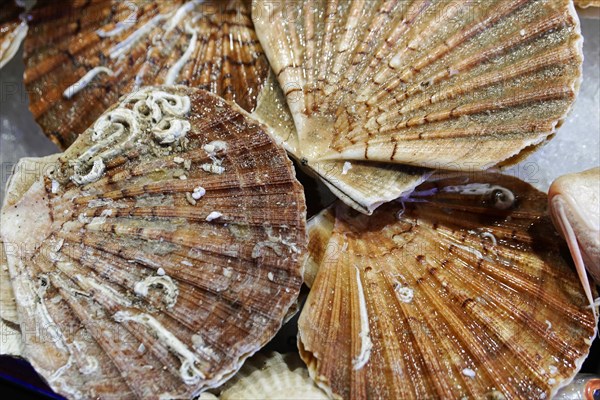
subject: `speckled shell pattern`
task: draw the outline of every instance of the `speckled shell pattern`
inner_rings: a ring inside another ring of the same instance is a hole
[[[286,96],[298,130],[299,148],[298,157],[313,163],[326,160],[354,160],[406,164],[437,169],[468,170],[486,169],[511,159],[524,150],[530,150],[550,137],[571,107],[577,93],[581,76],[582,42],[577,15],[571,1],[563,0],[357,1],[347,2],[338,0],[273,2],[257,0],[253,4],[253,19],[258,37]]]
[[[25,10],[16,4],[15,0],[2,0],[0,3],[0,68],[1,68],[14,57],[19,47],[27,32],[27,24],[20,19],[20,14]]]
[[[29,14],[30,31],[25,42],[25,82],[30,99],[30,109],[45,133],[62,149],[66,148],[110,106],[121,96],[145,85],[179,84],[208,90],[236,103],[248,112],[254,110],[260,90],[269,72],[269,66],[252,27],[249,3],[239,0],[218,1],[144,0],[123,1],[111,0],[85,2],[70,0],[62,1],[60,7],[52,0],[41,0]]]
[[[370,217],[359,214],[339,202],[309,222],[309,255],[306,280],[312,288],[300,318],[298,342],[302,359],[307,363],[312,378],[334,398],[353,399],[551,399],[558,389],[571,381],[587,356],[597,331],[597,321],[582,289],[565,245],[555,231],[547,211],[547,196],[514,177],[478,173],[465,177],[430,181],[418,187],[411,197],[382,206]]]
[[[6,255],[17,304],[26,357],[56,392],[72,399],[113,398],[187,398],[220,385],[234,375],[246,359],[272,340],[298,296],[302,282],[301,269],[306,243],[304,194],[284,150],[274,143],[265,126],[255,121],[243,109],[206,91],[179,86],[147,87],[126,96],[102,116],[64,153],[39,171],[38,177],[4,207],[2,215],[2,241],[13,249]],[[20,184],[19,168],[9,183],[9,192]]]

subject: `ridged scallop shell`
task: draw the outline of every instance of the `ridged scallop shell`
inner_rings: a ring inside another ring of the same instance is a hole
[[[529,185],[512,177],[492,174],[473,174],[468,179],[458,178],[429,182],[420,186],[410,198],[382,206],[370,217],[359,214],[338,203],[309,223],[309,249],[312,259],[308,266],[318,266],[308,299],[299,321],[299,344],[300,354],[317,384],[335,398],[430,399],[492,398],[499,399],[549,399],[575,376],[587,355],[596,333],[597,320],[587,301],[561,239],[555,232],[547,212],[547,196]]]
[[[254,32],[250,15],[250,7],[242,0],[214,2],[170,0],[147,1],[139,0],[130,1],[102,0],[91,2],[68,0],[57,7],[54,1],[40,0],[29,16],[30,31],[25,42],[25,82],[30,99],[30,109],[45,133],[62,149],[67,147],[122,95],[147,85],[178,84],[206,89],[238,104],[247,111],[254,110],[260,90],[269,72],[269,66]]]
[[[24,39],[27,32],[27,24],[19,19],[19,14],[24,10],[16,4],[14,0],[2,0],[0,3],[0,69],[13,58],[19,48],[22,41]]]
[[[593,7],[600,7],[600,0],[574,0],[575,5],[582,8]]]
[[[301,167],[313,176],[319,177],[326,186],[339,198],[354,209],[366,214],[370,214],[382,204],[395,199],[410,192],[430,174],[426,169],[387,164],[377,164],[362,162],[327,161],[314,163],[298,158],[298,138],[292,117],[281,88],[271,73],[261,93],[254,116],[273,128],[272,135],[296,160]]]
[[[242,109],[207,92],[181,86],[148,87],[123,97],[120,102],[108,110],[51,166],[25,171],[36,176],[32,184],[17,193],[18,200],[4,207],[2,217],[2,240],[22,251],[6,253],[17,304],[26,357],[56,392],[71,398],[186,398],[222,384],[234,374],[245,360],[271,340],[297,298],[302,281],[300,260],[306,247],[304,195],[285,152],[268,136],[265,126],[251,119]],[[23,174],[11,178],[11,186],[17,185]]]
[[[549,190],[549,206],[555,227],[567,241],[573,258],[590,303],[594,302],[586,273],[586,269],[596,282],[600,282],[600,166],[592,169],[578,173],[565,175],[557,179],[551,186]]]
[[[276,352],[265,355],[257,354],[246,362],[238,374],[221,389],[219,397],[222,400],[254,400],[258,399],[265,400],[271,399],[276,400],[284,399],[289,400],[310,400],[314,399],[324,400],[328,399],[325,393],[318,388],[310,378],[305,365],[296,353],[281,354]]]
[[[577,16],[571,0],[428,1],[338,1],[274,2],[257,0],[253,4],[253,16],[256,32],[287,99],[297,130],[298,145],[295,156],[309,164],[337,161],[408,164],[418,167],[457,170],[479,170],[510,161],[521,152],[534,148],[552,135],[571,107],[579,87],[582,61],[582,43]]]

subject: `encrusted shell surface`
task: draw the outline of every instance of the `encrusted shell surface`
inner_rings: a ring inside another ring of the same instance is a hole
[[[24,10],[16,4],[15,0],[2,0],[0,3],[0,68],[2,68],[6,63],[12,59],[19,47],[27,32],[27,24],[19,19],[19,14]]]
[[[306,247],[304,195],[284,150],[275,144],[266,131],[266,127],[250,118],[242,109],[207,92],[180,86],[148,87],[126,96],[103,115],[54,163],[28,172],[36,177],[23,187],[23,173],[12,176],[10,187],[21,187],[16,195],[9,193],[2,214],[2,242],[21,251],[6,252],[23,335],[24,355],[55,391],[70,398],[186,398],[222,384],[240,368],[243,362],[273,338],[298,295],[302,282],[300,262]]]
[[[547,196],[513,177],[491,174],[474,174],[468,178],[443,179],[421,185],[411,197],[382,206],[370,217],[359,214],[338,203],[309,223],[309,268],[318,267],[307,302],[299,321],[299,349],[313,379],[334,397],[345,398],[434,399],[486,398],[503,399],[549,399],[575,376],[588,353],[596,332],[597,321],[581,287],[563,242],[555,232],[547,212]]]
[[[46,134],[62,149],[67,147],[122,95],[146,85],[177,84],[206,89],[238,104],[248,112],[254,109],[261,88],[269,72],[269,66],[254,32],[247,2],[240,0],[217,1],[145,0],[122,1],[114,0],[102,0],[91,2],[72,0],[63,1],[59,8],[52,0],[39,0],[37,5],[29,14],[30,31],[25,42],[25,82],[30,99],[30,109]]]
[[[257,354],[246,362],[238,374],[221,389],[219,397],[222,400],[254,400],[258,399],[265,400],[279,400],[283,399],[290,400],[324,400],[328,399],[325,393],[318,388],[310,378],[305,365],[296,353],[281,354],[276,352],[265,355]]]
[[[337,1],[275,2],[257,0],[253,4],[253,19],[258,37],[286,96],[298,133],[298,158],[310,163],[335,160],[397,163],[438,169],[467,170],[485,169],[510,160],[525,149],[530,150],[546,140],[565,117],[575,98],[581,77],[582,43],[577,16],[571,1],[563,0],[359,1]]]

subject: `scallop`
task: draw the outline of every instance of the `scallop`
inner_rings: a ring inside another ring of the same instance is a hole
[[[353,166],[380,167],[391,164],[425,169],[400,179],[402,183],[391,191],[399,196],[415,188],[427,176],[426,169],[475,171],[511,163],[534,150],[554,134],[573,104],[581,81],[582,43],[578,18],[571,1],[562,0],[432,1],[338,1],[274,2],[258,0],[253,2],[253,16],[256,32],[283,91],[297,131],[289,140],[291,153],[327,181],[345,177],[344,172],[358,171]],[[340,198],[348,203],[343,194],[355,200],[367,214],[389,199],[390,191],[378,201],[370,202],[356,195],[364,183],[359,175],[343,182]],[[375,182],[394,182],[389,178]]]
[[[600,7],[600,0],[575,0],[574,2],[576,6],[583,8],[594,7]]]
[[[594,301],[590,284],[586,272],[586,268],[595,282],[600,282],[600,166],[578,173],[565,175],[557,179],[549,189],[549,206],[554,224],[562,236],[566,239],[582,283],[591,305]]]
[[[370,217],[358,213],[339,202],[309,222],[309,251],[306,280],[311,286],[309,297],[300,317],[298,342],[301,356],[315,382],[333,398],[390,398],[401,399],[440,398],[549,399],[574,378],[589,352],[597,331],[597,319],[588,302],[561,238],[556,234],[547,211],[547,196],[519,179],[496,174],[478,173],[463,177],[432,179],[418,187],[411,196],[382,206]]]
[[[13,58],[20,46],[27,33],[27,24],[18,17],[23,10],[14,0],[2,0],[0,4],[0,69]]]
[[[71,0],[59,8],[50,0],[41,0],[28,14],[30,30],[25,43],[25,83],[30,99],[30,110],[45,133],[62,149],[66,148],[110,106],[122,95],[148,85],[179,84],[208,90],[236,103],[248,112],[256,107],[257,98],[269,71],[269,65],[253,29],[249,6],[242,0],[214,2],[170,0],[148,1],[137,0],[129,1],[105,0],[86,2]]]
[[[56,392],[69,398],[189,398],[223,384],[241,368],[243,362],[271,340],[296,301],[302,283],[301,268],[306,246],[304,194],[284,150],[272,140],[266,128],[242,109],[206,91],[179,86],[146,87],[123,97],[103,114],[65,153],[39,160],[23,160],[11,179],[3,210],[1,231],[18,312],[25,356]],[[8,251],[8,244],[20,251]]]
[[[318,388],[309,376],[308,371],[297,353],[280,354],[275,352],[267,354],[258,354],[249,360],[235,377],[219,390],[219,399],[224,400],[250,400],[261,399],[266,400],[270,399],[275,400],[285,399],[292,400],[324,400],[328,399],[325,393]]]

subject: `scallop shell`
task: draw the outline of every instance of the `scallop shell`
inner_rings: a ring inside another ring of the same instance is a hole
[[[309,164],[337,161],[406,164],[420,167],[468,171],[484,169],[510,161],[522,151],[530,151],[552,135],[571,107],[579,87],[582,62],[582,43],[577,16],[571,0],[426,1],[339,1],[273,2],[260,0],[253,3],[253,19],[257,34],[285,95],[295,122],[298,143],[295,155]]]
[[[596,7],[600,7],[600,0],[574,0],[575,5],[581,8]]]
[[[304,196],[286,153],[267,135],[266,127],[251,119],[242,109],[203,90],[166,86],[145,88],[126,96],[99,118],[53,165],[27,172],[36,174],[31,184],[16,194],[18,201],[4,207],[2,217],[2,240],[23,251],[6,253],[24,340],[24,355],[57,392],[70,398],[186,398],[221,384],[233,376],[245,360],[262,347],[275,335],[298,295],[302,283],[301,261],[306,245]],[[20,182],[23,174],[17,174],[10,182]]]
[[[13,58],[20,46],[27,32],[27,24],[19,19],[19,14],[24,10],[16,4],[14,0],[2,0],[0,3],[0,69]]]
[[[296,353],[282,354],[274,352],[266,355],[257,354],[244,365],[238,374],[221,389],[219,397],[222,400],[251,400],[260,399],[265,400],[270,399],[277,400],[281,399],[296,400],[328,399],[324,392],[319,389],[310,378],[306,367]]]
[[[12,256],[19,255],[20,249],[15,243],[1,243],[0,252],[0,328],[3,336],[0,342],[0,355],[21,356],[23,351],[23,347],[19,321],[17,307],[8,269],[7,254]],[[10,179],[6,187],[3,208],[9,208],[18,203],[22,196],[37,178],[37,171],[42,171],[56,163],[58,156],[52,155],[44,158],[22,158],[11,174],[18,177],[20,179]],[[2,225],[11,221],[4,221],[4,217],[0,215]]]
[[[29,16],[30,30],[25,43],[25,84],[30,97],[30,110],[47,135],[63,150],[67,147],[122,95],[145,85],[179,84],[206,89],[236,103],[249,112],[255,108],[260,89],[269,73],[269,66],[253,29],[249,6],[242,0],[217,2],[162,0],[150,2],[141,0],[130,1],[102,0],[91,2],[69,0],[59,8],[50,0],[40,0]]]
[[[350,162],[336,161],[310,162],[298,157],[298,139],[292,116],[281,88],[271,73],[260,96],[257,108],[253,115],[273,128],[272,135],[288,152],[309,175],[320,178],[323,183],[340,199],[353,208],[365,214],[370,214],[382,204],[390,201],[409,193],[430,174],[427,169],[387,164],[376,164],[357,161]]]
[[[479,173],[466,179],[458,178],[429,182],[420,186],[410,198],[380,207],[372,217],[362,216],[338,203],[309,223],[309,249],[312,257],[308,267],[318,266],[309,296],[299,322],[299,353],[317,384],[335,398],[454,399],[467,398],[548,399],[573,379],[587,355],[596,333],[597,320],[585,297],[572,266],[565,257],[564,244],[554,230],[546,209],[547,197],[527,184],[509,176]]]
[[[0,253],[0,336],[0,355],[20,356],[22,351],[22,344],[20,331],[16,309],[16,305],[6,262],[6,257],[3,244],[1,244]]]
[[[564,175],[556,180],[549,189],[549,206],[552,218],[556,228],[567,241],[576,266],[590,303],[594,302],[586,272],[586,268],[596,282],[600,282],[600,166],[580,173]]]

